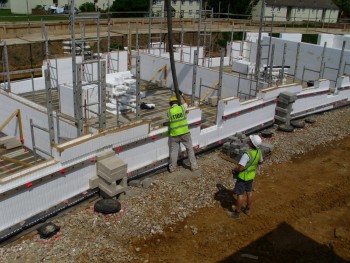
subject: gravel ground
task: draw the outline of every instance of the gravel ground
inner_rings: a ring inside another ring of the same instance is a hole
[[[201,208],[214,206],[217,202],[212,195],[217,191],[216,184],[223,183],[228,187],[233,187],[231,172],[233,164],[221,158],[221,149],[199,157],[200,170],[194,174],[183,168],[174,174],[165,173],[154,176],[152,185],[146,189],[130,187],[130,194],[122,202],[122,210],[117,214],[106,216],[93,212],[93,203],[87,203],[51,221],[61,227],[61,231],[55,236],[48,240],[40,239],[36,231],[12,243],[0,248],[0,257],[2,262],[127,262],[136,259],[140,260],[138,252],[140,248],[132,246],[132,240],[136,238],[142,238],[162,232],[178,222],[183,220]],[[304,129],[297,129],[292,133],[285,133],[271,129],[275,135],[270,139],[263,139],[274,144],[274,149],[272,154],[261,167],[261,175],[267,175],[265,171],[271,164],[285,162],[312,149],[316,146],[329,144],[336,140],[341,139],[350,135],[350,108],[348,107],[314,116],[317,122],[311,124],[307,124]],[[193,226],[192,231],[195,235],[197,230]]]

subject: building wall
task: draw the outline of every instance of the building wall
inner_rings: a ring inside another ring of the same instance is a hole
[[[0,9],[11,9],[11,12],[15,14],[25,14],[29,13],[30,14],[32,13],[32,9],[36,7],[38,5],[45,6],[43,5],[49,6],[53,6],[54,4],[53,0],[8,0],[8,3],[2,6],[0,4]],[[111,6],[113,2],[113,0],[77,0],[75,1],[75,5],[78,9],[82,4],[87,2],[94,3],[96,2],[99,9],[103,10],[107,9],[109,5]],[[57,0],[57,5],[58,7],[62,7],[68,4],[69,0]],[[27,2],[28,4],[28,11],[27,8]]]
[[[175,17],[178,18],[182,17],[185,18],[194,18],[199,16],[200,1],[198,0],[187,0],[183,1],[179,0],[171,0],[171,4],[172,6],[175,10]],[[164,17],[164,11],[165,1],[163,0],[153,0],[153,4],[152,9],[154,16],[163,17]]]
[[[274,21],[305,21],[310,20],[308,21],[336,23],[338,18],[339,12],[338,10],[334,10],[328,9],[324,11],[321,7],[309,8],[300,8],[292,7],[290,11],[290,15],[288,18],[288,7],[283,7],[265,6],[265,11],[264,13],[267,21],[271,20],[272,14],[274,17]],[[260,2],[253,8],[252,13],[252,20],[259,20],[260,18],[261,7],[262,1],[258,1]],[[325,11],[324,16],[322,15]]]

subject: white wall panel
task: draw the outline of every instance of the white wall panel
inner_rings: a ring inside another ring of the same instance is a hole
[[[0,203],[0,211],[6,211],[6,213],[1,213],[0,222],[0,231],[5,229],[53,206],[88,189],[89,187],[89,179],[96,174],[96,170],[95,166],[91,165],[75,171],[72,173],[68,173],[63,176],[60,176],[51,181],[46,181],[38,185],[34,185],[26,190],[16,195],[3,199]]]

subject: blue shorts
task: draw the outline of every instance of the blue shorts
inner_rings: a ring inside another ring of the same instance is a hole
[[[245,181],[239,178],[238,178],[236,182],[235,186],[233,190],[234,194],[239,195],[243,195],[244,193],[245,192],[250,193],[248,192],[252,192],[253,182],[253,180]]]

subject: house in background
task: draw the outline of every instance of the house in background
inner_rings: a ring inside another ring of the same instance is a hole
[[[172,12],[172,16],[176,18],[192,18],[199,17],[200,1],[201,0],[171,0]],[[158,17],[165,17],[166,15],[165,0],[153,0],[152,10],[153,14],[153,16]]]
[[[67,0],[8,0],[8,2],[4,5],[0,6],[0,9],[11,9],[12,14],[31,14],[33,9],[39,5],[41,6],[56,7],[63,7],[69,3],[69,1]],[[76,0],[75,5],[77,8],[84,3],[90,2],[95,4],[99,9],[103,10],[107,9],[109,5],[111,6],[114,0]]]
[[[332,23],[336,23],[338,19],[339,13],[339,9],[337,5],[331,0],[297,0],[293,1],[287,0],[265,0],[265,9],[264,14],[266,22],[272,20],[272,16],[274,17],[274,21],[310,21]],[[252,9],[252,20],[260,20],[261,9],[262,3],[264,0],[260,0]]]

